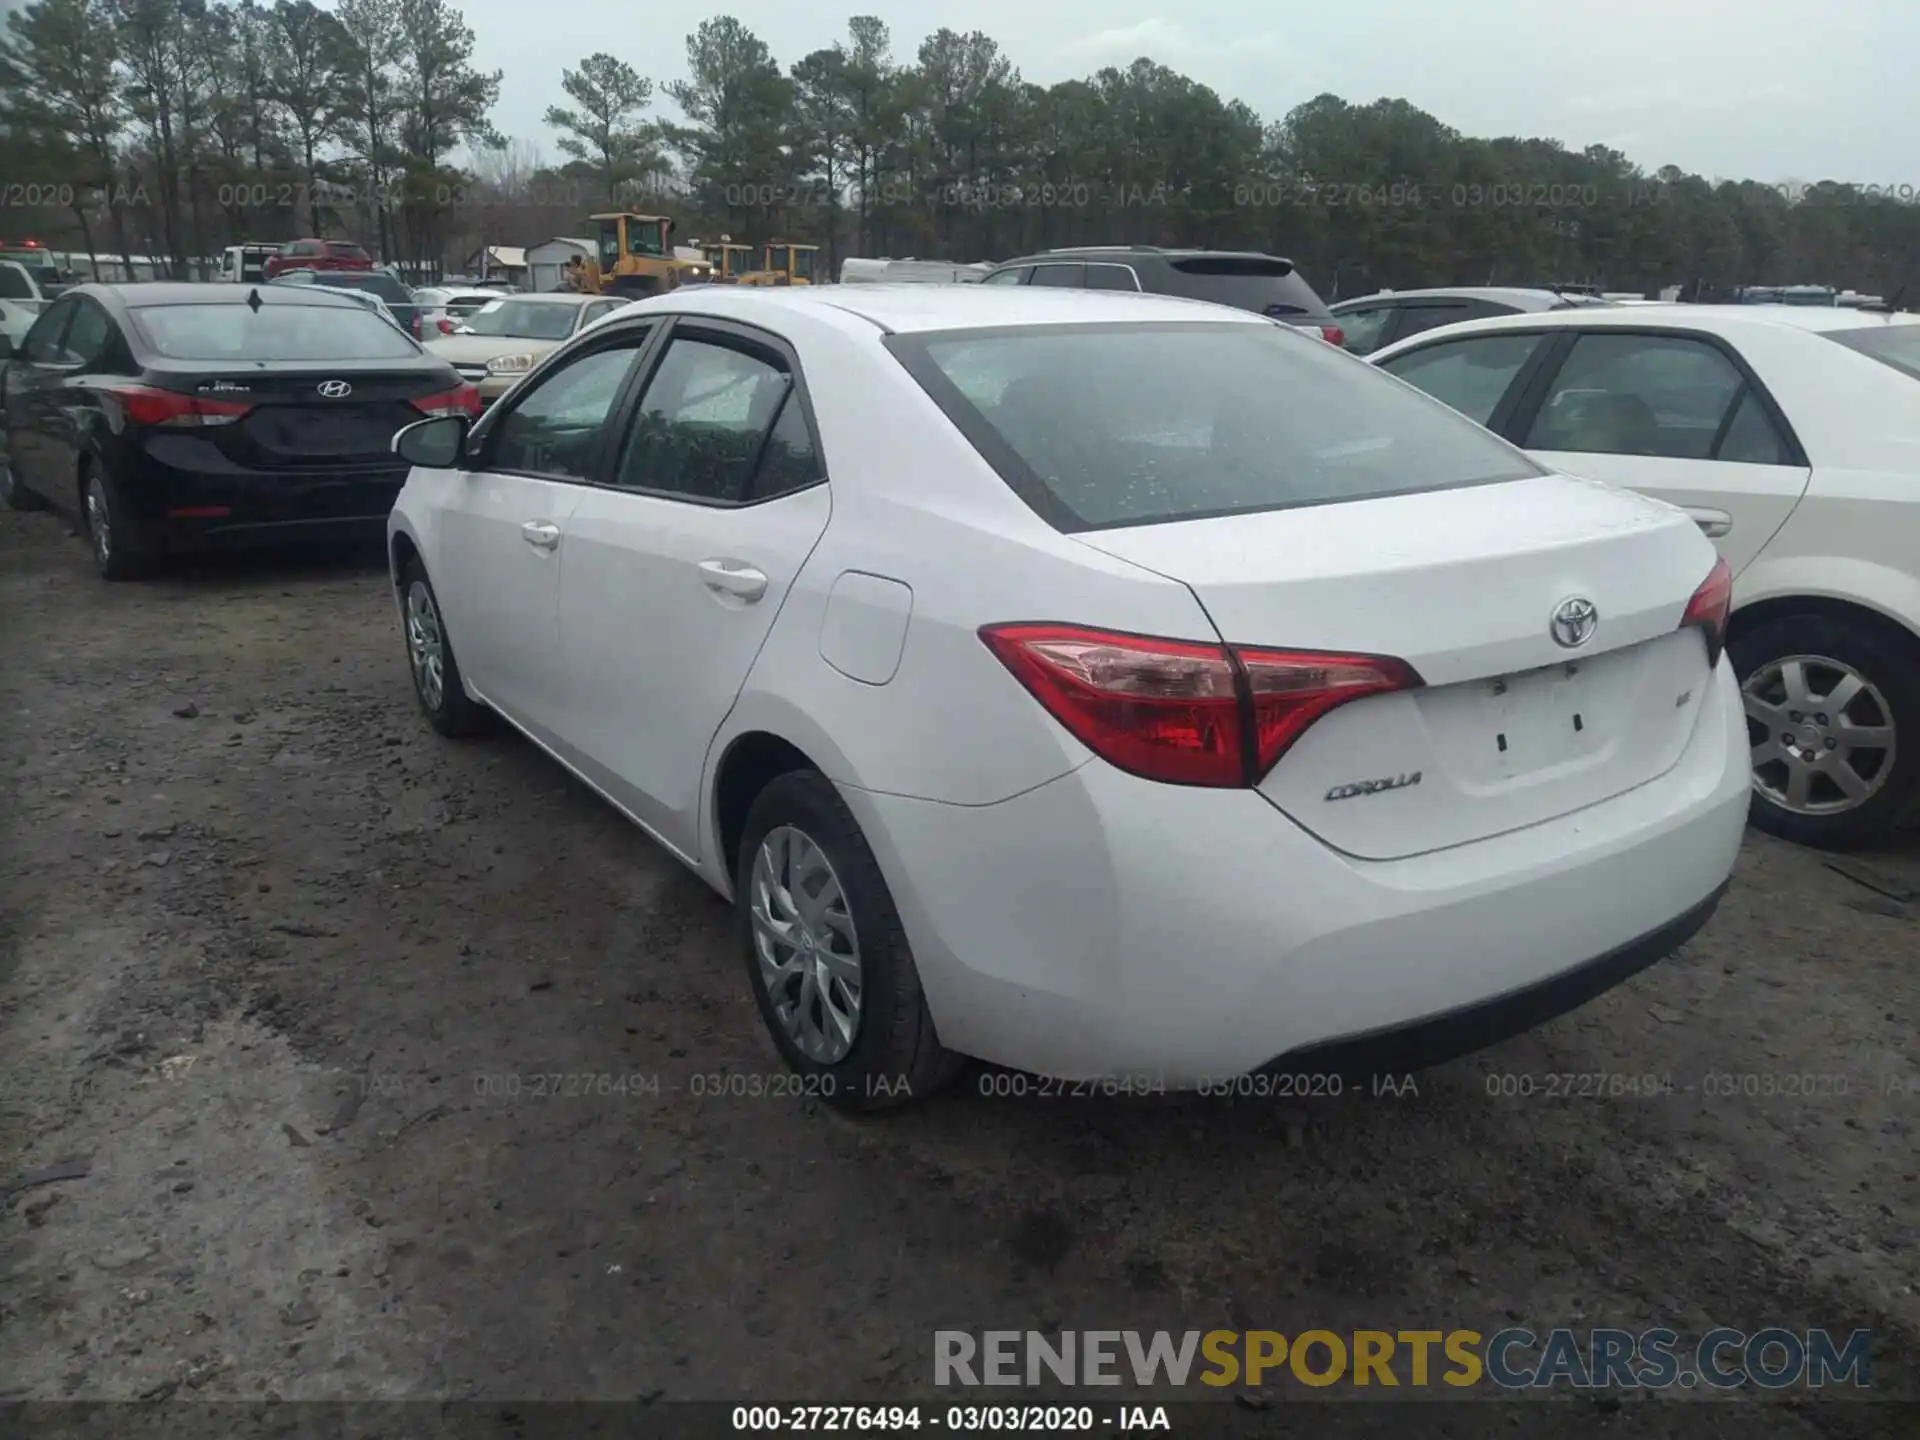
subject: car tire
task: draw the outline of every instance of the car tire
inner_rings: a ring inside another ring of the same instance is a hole
[[[33,511],[45,508],[44,502],[21,484],[17,478],[9,460],[0,462],[0,504],[13,511]]]
[[[1731,640],[1728,651],[1746,703],[1750,742],[1755,747],[1754,788],[1750,817],[1755,826],[1784,839],[1823,849],[1844,849],[1880,842],[1896,832],[1920,804],[1920,643],[1888,626],[1847,621],[1830,615],[1803,612],[1768,620]],[[1884,731],[1891,748],[1849,741],[1849,731]],[[1856,798],[1833,778],[1843,770],[1865,792]],[[1853,691],[1837,710],[1822,707],[1844,688]],[[1792,787],[1797,770],[1805,787],[1795,805]],[[1812,753],[1812,763],[1797,757]]]
[[[421,562],[415,557],[403,567],[399,584],[403,631],[413,693],[428,722],[441,734],[455,739],[478,734],[486,730],[490,712],[467,694],[435,592]]]
[[[737,930],[748,976],[763,1021],[782,1057],[818,1097],[846,1111],[875,1111],[926,1098],[950,1081],[965,1062],[940,1044],[902,924],[884,878],[856,820],[831,782],[817,772],[802,769],[778,776],[761,791],[749,810],[735,869]],[[846,982],[849,951],[860,992],[854,1005]],[[800,939],[790,948],[773,938],[783,925]],[[770,979],[776,965],[792,970],[790,977]],[[844,1021],[852,1013],[850,1040]]]
[[[81,528],[101,577],[112,583],[142,579],[152,571],[155,557],[153,547],[118,486],[104,471],[96,467],[83,475],[80,484]]]

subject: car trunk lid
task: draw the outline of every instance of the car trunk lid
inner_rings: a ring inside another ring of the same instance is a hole
[[[390,370],[347,364],[339,366],[274,366],[271,371],[241,371],[173,376],[164,381],[166,388],[249,408],[233,422],[202,431],[233,462],[255,469],[325,467],[391,460],[391,438],[401,428],[423,418],[423,410],[412,402],[454,390],[460,383],[455,375],[423,369],[418,363]]]
[[[1082,533],[1079,541],[1188,585],[1228,644],[1242,647],[1396,657],[1414,668],[1424,685],[1350,701],[1318,719],[1258,784],[1265,798],[1329,845],[1362,859],[1394,859],[1483,839],[1581,809],[1657,778],[1678,763],[1710,679],[1705,641],[1679,626],[1690,599],[1715,562],[1709,546],[1682,513],[1643,497],[1562,475],[1355,502]],[[1563,602],[1586,600],[1598,616],[1591,637],[1574,648],[1554,640],[1552,621]]]

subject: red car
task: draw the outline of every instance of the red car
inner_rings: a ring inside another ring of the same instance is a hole
[[[286,243],[264,263],[264,276],[269,280],[286,271],[295,269],[368,271],[374,267],[371,257],[362,247],[352,243],[314,239],[301,239]]]

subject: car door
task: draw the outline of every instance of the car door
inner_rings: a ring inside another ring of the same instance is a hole
[[[22,486],[70,511],[79,503],[73,485],[72,438],[75,424],[68,412],[68,382],[83,369],[83,358],[68,349],[69,331],[81,311],[82,297],[69,295],[56,301],[45,310],[26,335],[20,358],[5,367],[8,446],[16,478]]]
[[[756,328],[715,321],[680,319],[657,354],[606,485],[587,491],[567,522],[560,599],[561,632],[570,684],[571,763],[670,847],[697,860],[701,774],[708,746],[735,700],[795,578],[827,524],[830,502],[798,360],[787,344]]]
[[[1550,337],[1540,332],[1502,332],[1439,340],[1377,362],[1381,369],[1414,385],[1482,425],[1499,432],[1548,354]]]
[[[488,703],[551,749],[560,745],[569,694],[558,629],[559,581],[567,559],[563,539],[567,521],[590,484],[604,473],[615,406],[652,331],[649,327],[619,331],[517,387],[499,402],[470,440],[475,455],[470,469],[415,473],[439,488],[435,582],[464,676]]]
[[[53,363],[37,367],[42,383],[37,387],[34,405],[41,492],[64,505],[76,504],[81,441],[91,419],[98,413],[102,400],[96,388],[107,358],[120,339],[116,324],[95,299],[72,297],[72,316],[59,340]]]
[[[1510,418],[1508,436],[1554,468],[1635,489],[1686,509],[1717,544],[1737,577],[1787,520],[1808,486],[1811,471],[1784,418],[1760,382],[1728,346],[1705,335],[1596,329],[1576,331],[1551,377],[1534,388],[1525,407]]]

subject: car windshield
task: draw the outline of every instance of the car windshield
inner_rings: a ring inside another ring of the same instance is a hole
[[[1016,492],[1059,529],[1081,530],[1285,508],[1516,479],[1545,473],[1511,448],[1450,410],[1372,371],[1322,340],[1280,325],[1196,323],[1038,327],[891,337],[887,344]]]
[[[198,361],[322,361],[402,358],[418,353],[411,342],[375,311],[363,307],[323,304],[267,304],[257,309],[239,304],[138,306],[131,311],[137,328],[152,349],[165,358]]]
[[[570,335],[579,312],[579,306],[548,301],[527,300],[523,301],[502,300],[488,303],[468,318],[466,324],[472,333],[480,335],[547,340],[565,339]]]
[[[1913,378],[1920,379],[1920,323],[1900,323],[1868,326],[1826,332],[1826,338],[1871,357]]]
[[[38,298],[31,277],[24,267],[10,263],[0,263],[0,299],[29,300]]]

